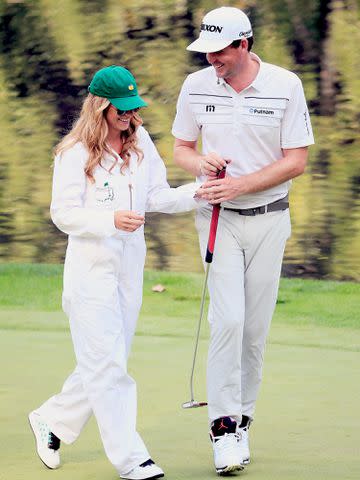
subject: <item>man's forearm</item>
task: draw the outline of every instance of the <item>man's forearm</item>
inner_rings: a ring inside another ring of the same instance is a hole
[[[220,203],[224,201],[228,201],[243,195],[264,191],[302,174],[306,166],[307,154],[307,147],[284,151],[284,157],[270,165],[265,167],[258,171],[250,174],[238,177],[227,176],[223,179],[210,180],[203,184],[202,189],[201,197],[207,200],[211,203]]]
[[[200,166],[200,162],[202,155],[194,148],[187,146],[182,145],[178,145],[174,147],[174,160],[177,165],[195,176],[201,176]]]
[[[285,156],[272,164],[254,173],[239,178],[239,187],[244,189],[239,194],[244,194],[255,193],[266,190],[301,175],[304,171],[306,165],[307,155],[307,148],[293,150],[292,152],[288,151]]]

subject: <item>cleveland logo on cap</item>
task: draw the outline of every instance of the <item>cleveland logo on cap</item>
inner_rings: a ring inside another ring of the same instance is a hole
[[[200,29],[201,31],[205,31],[221,33],[224,27],[215,25],[210,25],[202,23]]]
[[[243,37],[247,38],[251,36],[252,36],[252,31],[251,29],[249,30],[240,32],[239,35],[239,37]]]

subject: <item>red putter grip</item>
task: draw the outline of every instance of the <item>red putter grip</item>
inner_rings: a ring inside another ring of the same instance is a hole
[[[220,203],[218,204],[214,204],[213,207],[211,220],[210,227],[209,235],[205,260],[206,263],[212,263],[214,248],[219,217],[220,209]],[[217,177],[219,179],[225,178],[226,168],[225,166],[218,174]]]

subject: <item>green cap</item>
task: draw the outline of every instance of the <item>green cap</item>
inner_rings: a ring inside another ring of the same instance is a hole
[[[131,110],[133,109],[147,106],[146,102],[139,96],[135,79],[131,72],[125,68],[120,66],[113,65],[108,67],[103,68],[96,72],[87,90],[94,95],[108,99],[112,105],[121,110]]]

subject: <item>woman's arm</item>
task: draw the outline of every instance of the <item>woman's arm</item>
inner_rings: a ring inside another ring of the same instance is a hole
[[[195,195],[201,187],[200,183],[189,183],[176,188],[170,188],[167,179],[165,165],[152,141],[149,136],[145,154],[149,155],[149,188],[147,194],[147,200],[146,211],[169,213],[185,212],[197,208],[206,202],[195,199]]]

